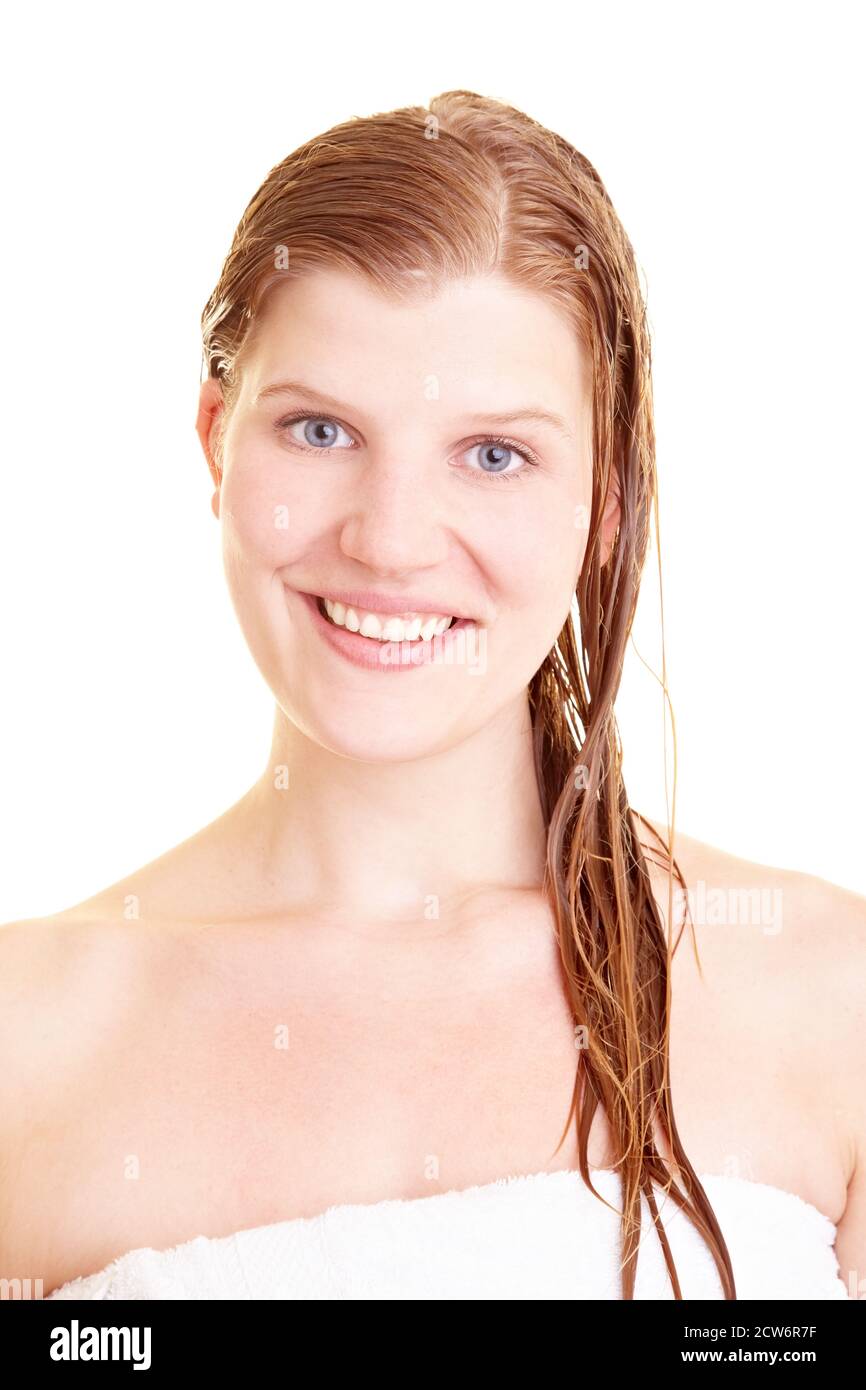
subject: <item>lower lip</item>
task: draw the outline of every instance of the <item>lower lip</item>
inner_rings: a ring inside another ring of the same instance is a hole
[[[334,624],[324,617],[319,610],[317,598],[313,595],[298,593],[311,614],[314,625],[331,647],[354,665],[383,673],[409,672],[447,657],[448,646],[453,640],[452,634],[475,625],[471,620],[460,619],[444,632],[426,641],[421,640],[396,642],[392,641],[385,642],[365,637]]]

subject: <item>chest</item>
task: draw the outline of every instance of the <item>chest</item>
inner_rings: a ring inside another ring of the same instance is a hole
[[[571,1013],[552,943],[532,955],[532,969],[505,973],[495,989],[464,962],[450,970],[419,958],[412,968],[325,970],[303,961],[276,979],[228,968],[182,981],[168,977],[117,1013],[106,1012],[94,1037],[71,1061],[66,1101],[30,1141],[20,1169],[32,1188],[31,1219],[44,1223],[42,1250],[58,1252],[54,1284],[143,1244],[161,1249],[201,1234],[215,1235],[319,1213],[329,1206],[420,1196],[490,1182],[499,1176],[578,1166],[573,1117],[568,1123],[579,1059]],[[718,1172],[779,1185],[815,1201],[815,1176],[826,1162],[818,1128],[804,1124],[804,1097],[776,1053],[753,1045],[736,1021],[721,978],[707,1003],[682,971],[672,1016],[671,1067],[676,1119],[683,1144],[697,1172]],[[590,1133],[589,1164],[605,1168],[613,1163],[611,1136],[600,1108]]]

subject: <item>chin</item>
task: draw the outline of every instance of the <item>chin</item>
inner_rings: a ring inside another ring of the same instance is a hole
[[[306,738],[335,755],[365,763],[398,764],[417,760],[440,753],[459,743],[471,730],[459,730],[448,720],[441,696],[437,699],[434,691],[428,707],[405,696],[401,702],[395,698],[390,701],[357,693],[335,702],[332,689],[330,710],[317,701],[278,698],[279,705],[286,717]]]

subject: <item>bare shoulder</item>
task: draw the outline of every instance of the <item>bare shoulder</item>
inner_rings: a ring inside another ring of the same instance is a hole
[[[248,847],[252,839],[249,830],[256,817],[253,788],[225,811],[180,842],[144,862],[124,876],[55,916],[55,922],[116,924],[131,923],[161,927],[209,922],[247,913],[259,887]]]
[[[174,948],[185,936],[182,926],[155,930],[146,922],[107,910],[113,900],[104,909],[86,913],[82,904],[55,915],[0,923],[0,1163],[29,1136],[44,1130],[55,1116],[66,1113],[72,1096],[91,1092],[96,1079],[126,1045],[147,1008],[148,1000],[164,996],[167,981],[182,973],[176,966],[184,954]]]
[[[244,811],[248,798],[243,799],[197,833],[87,898],[51,916],[27,918],[0,925],[0,1141],[21,1136],[23,1127],[42,1124],[55,1099],[62,1108],[64,1090],[73,1092],[77,1077],[92,1077],[111,1058],[112,1048],[124,1048],[141,1010],[147,1012],[148,1001],[164,997],[166,988],[181,989],[185,976],[195,974],[196,955],[189,948],[201,939],[200,926],[231,917],[233,894],[242,899],[248,887],[241,879],[242,852],[234,833],[235,821]]]
[[[161,992],[166,979],[183,973],[184,952],[202,924],[231,917],[233,894],[242,899],[248,888],[240,873],[244,855],[233,831],[248,802],[246,797],[201,830],[96,893],[51,916],[27,918],[0,925],[0,1127],[4,1103],[21,1098],[35,1079],[44,1095],[39,1077],[47,1067],[52,1075],[67,1076],[76,1062],[91,1063],[95,1048],[105,1052],[138,1005]],[[21,1113],[9,1104],[5,1115]]]
[[[102,1080],[128,1052],[138,1024],[147,1017],[147,991],[153,993],[158,954],[141,929],[120,919],[59,916],[24,919],[0,924],[0,1278],[29,1267],[33,1256],[43,1268],[51,1253],[52,1231],[40,1215],[45,1205],[45,1185],[62,1187],[69,1135],[98,1124],[99,1098],[103,1093]]]
[[[205,877],[200,846],[211,826],[145,863],[126,876],[54,915],[22,919],[0,924],[0,1039],[30,1037],[34,1046],[40,1039],[48,1045],[61,1029],[67,1036],[76,1017],[83,1027],[114,999],[129,999],[129,992],[146,956],[160,950],[160,942],[181,933],[185,924],[184,908],[197,900],[197,886]]]
[[[837,1222],[835,1249],[841,1276],[851,1298],[866,1299],[866,1045],[866,897],[816,876],[808,876],[791,936],[793,950],[803,987],[801,1020],[804,1037],[810,1041],[820,1062],[821,1076],[827,1092],[834,1131],[838,1134],[843,1158],[846,1195],[844,1209]]]
[[[688,890],[680,900],[689,907],[698,954],[719,982],[719,993],[731,995],[755,1032],[756,1045],[784,1046],[779,1064],[803,1078],[803,1091],[834,1154],[846,1195],[837,1226],[836,1251],[844,1283],[866,1297],[866,923],[866,897],[816,874],[741,858],[676,830],[673,849]],[[664,906],[666,875],[652,868],[651,875]],[[668,843],[667,828],[654,820],[650,826]],[[692,952],[686,925],[680,951]],[[647,846],[657,842],[648,831],[640,837]],[[685,912],[674,920],[675,936]]]
[[[28,1017],[33,1017],[40,1000],[44,1004],[46,1016],[56,1012],[58,1002],[79,981],[88,976],[100,954],[101,940],[92,921],[70,921],[62,913],[55,916],[29,918],[0,924],[0,1028],[11,1029],[16,1036]]]
[[[100,1023],[129,996],[136,976],[139,947],[129,922],[58,916],[24,919],[0,925],[0,1114],[4,1125],[21,1113],[13,1102],[23,1102],[35,1082],[38,1096],[50,1091],[52,1077],[60,1078],[76,1053],[77,1044],[99,1036]]]
[[[844,962],[848,951],[866,944],[866,897],[809,872],[741,857],[676,829],[672,855],[683,876],[686,892],[680,894],[681,911],[674,924],[682,923],[686,904],[690,917],[707,947],[715,940],[741,951],[744,940],[778,939],[779,955],[785,954],[792,965],[803,967],[814,963],[832,971]],[[656,836],[641,830],[643,848],[658,851],[658,835],[667,848],[671,840],[663,822],[649,820]],[[661,885],[667,874],[651,870],[655,884]]]
[[[866,897],[812,873],[736,856],[676,829],[673,854],[682,874],[687,892],[680,891],[674,925],[678,930],[687,915],[694,928],[698,948],[713,958],[742,962],[743,973],[770,971],[778,984],[790,987],[805,1010],[800,1022],[818,1047],[825,1039],[836,1052],[834,1071],[845,1065],[844,1041],[853,1042],[852,1029],[862,1028],[866,1014]],[[653,829],[668,843],[666,826],[652,820]],[[657,888],[666,882],[667,874],[651,870]]]

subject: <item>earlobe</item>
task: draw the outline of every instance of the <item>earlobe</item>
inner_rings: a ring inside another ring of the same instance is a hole
[[[218,486],[212,494],[211,505],[212,511],[216,519],[219,519],[220,511],[220,489]]]

